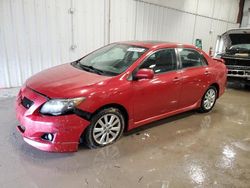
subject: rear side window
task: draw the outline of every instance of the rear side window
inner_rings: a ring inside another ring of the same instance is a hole
[[[172,71],[177,69],[177,63],[175,51],[174,49],[164,49],[154,53],[147,58],[140,67],[140,69],[144,68],[151,69],[155,72],[155,74],[167,72]]]
[[[198,52],[196,50],[190,49],[183,49],[179,48],[178,50],[179,54],[181,60],[182,68],[197,67],[207,65],[206,59],[205,59],[203,55],[202,55]]]

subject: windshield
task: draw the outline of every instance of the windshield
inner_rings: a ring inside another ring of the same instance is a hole
[[[88,71],[94,72],[99,74],[103,74],[112,76],[117,75],[123,72],[139,58],[148,49],[141,47],[133,46],[125,44],[111,44],[109,45],[99,49],[79,60],[79,66]]]

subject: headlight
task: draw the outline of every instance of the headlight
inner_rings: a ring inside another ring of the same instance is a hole
[[[86,99],[83,97],[79,98],[67,99],[52,99],[48,101],[44,104],[40,110],[41,113],[44,114],[56,115],[60,115],[73,111],[74,108],[82,102],[82,101]]]

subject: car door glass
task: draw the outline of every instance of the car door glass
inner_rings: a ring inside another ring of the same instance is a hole
[[[143,63],[140,67],[140,69],[144,68],[149,69],[151,69],[156,73],[154,74],[161,73],[176,70],[177,68],[177,63],[176,59],[175,50],[173,49],[165,49],[156,52],[148,57]]]
[[[190,49],[178,49],[178,50],[180,57],[182,65],[182,68],[196,67],[203,66],[207,64],[204,57],[198,52],[194,50]]]

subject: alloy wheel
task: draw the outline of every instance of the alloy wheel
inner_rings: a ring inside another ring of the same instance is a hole
[[[204,107],[206,110],[210,110],[213,106],[215,102],[216,98],[216,91],[212,88],[210,88],[206,93],[204,98],[204,102],[202,103],[204,103]]]
[[[121,130],[121,121],[119,117],[117,115],[113,114],[109,113],[111,114],[106,114],[100,117],[96,123],[95,123],[92,134],[93,134],[94,141],[98,144],[102,145],[106,145],[110,143],[116,139],[119,135]]]

